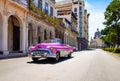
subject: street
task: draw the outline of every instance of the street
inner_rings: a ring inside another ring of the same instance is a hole
[[[107,52],[101,50],[101,49],[98,49],[94,50],[90,50],[77,52],[73,53],[72,58],[60,58],[62,59],[58,62],[56,62],[52,59],[44,59],[38,61],[40,62],[34,62],[28,57],[16,58],[0,60],[0,81],[120,81],[120,58],[115,57]]]

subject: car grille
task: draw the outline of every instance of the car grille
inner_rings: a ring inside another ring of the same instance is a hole
[[[48,51],[44,50],[34,50],[33,52],[32,50],[32,55],[47,55],[48,53]]]

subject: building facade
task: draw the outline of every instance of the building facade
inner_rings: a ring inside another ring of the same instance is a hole
[[[88,30],[89,26],[88,28],[89,24],[88,22],[89,18],[89,13],[88,15],[86,8],[85,10],[85,5],[83,0],[68,0],[70,1],[65,1],[57,3],[56,5],[57,13],[57,17],[60,18],[65,18],[70,21],[74,20],[73,19],[70,14],[71,14],[71,12],[76,16],[77,20],[76,29],[78,33],[77,40],[78,38],[78,50],[83,50],[88,48],[88,46],[89,40],[88,42],[89,36]]]
[[[72,3],[70,2],[58,2],[60,3],[56,3],[56,9],[57,13],[56,17],[62,19],[63,19],[63,21],[62,26],[63,24],[66,28],[65,29],[64,37],[65,35],[64,39],[64,43],[67,44],[72,45],[70,46],[78,47],[77,36],[78,38],[77,25],[77,18],[73,12],[72,11]]]
[[[101,33],[98,28],[94,35],[94,36],[93,40],[91,37],[90,43],[90,47],[93,48],[100,48],[105,47],[105,44],[103,40],[99,38],[101,38]]]
[[[78,25],[77,26],[79,35],[78,36],[78,50],[84,50],[88,48],[88,46],[89,40],[88,42],[89,38],[89,33],[88,32],[89,26],[88,28],[89,24],[88,22],[89,18],[89,13],[88,15],[86,8],[85,10],[85,5],[83,0],[72,0],[73,6],[73,8],[72,8],[75,15],[76,15],[78,19],[77,23],[78,21]]]
[[[63,27],[60,22],[61,22],[60,19],[55,18],[56,14],[55,4],[55,0],[0,0],[0,54],[5,55],[7,55],[11,53],[18,52],[26,53],[27,49],[28,51],[29,46],[35,45],[35,44],[44,42],[47,40],[53,39],[56,38],[60,38],[64,43],[64,39],[68,40],[68,38],[65,38],[64,34],[65,34],[66,27]],[[70,34],[74,37],[74,33]],[[76,41],[76,38],[75,39]]]
[[[37,44],[38,43],[46,41],[44,40],[55,38],[55,30],[54,25],[48,22],[46,18],[43,18],[37,15],[33,10],[29,9],[29,5],[27,1],[23,0],[1,0],[0,3],[0,18],[1,16],[0,23],[0,41],[0,50],[3,55],[8,54],[12,52],[21,52],[25,53],[29,46]],[[53,3],[49,3],[52,5],[53,5]],[[53,9],[55,9],[54,6]],[[52,13],[54,13],[53,11]],[[54,14],[53,15],[54,17]]]

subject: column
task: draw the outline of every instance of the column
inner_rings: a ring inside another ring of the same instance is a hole
[[[29,24],[27,22],[25,30],[25,37],[26,35],[25,42],[25,48],[27,51],[29,47],[28,46],[28,36]]]
[[[8,47],[8,20],[7,16],[3,16],[3,22],[2,35],[2,47],[3,53],[4,55],[8,55],[9,54]]]
[[[26,27],[25,23],[23,23],[23,27],[21,27],[21,31],[20,44],[21,44],[20,49],[23,53],[26,53],[26,48],[25,50],[26,44],[26,29],[25,25]]]
[[[50,33],[49,29],[46,29],[46,33],[47,37],[46,35],[48,41],[50,38]]]
[[[33,45],[36,45],[37,43],[37,30],[35,26],[33,29]]]
[[[40,30],[41,42],[42,44],[44,41],[44,30],[42,26],[41,26]]]

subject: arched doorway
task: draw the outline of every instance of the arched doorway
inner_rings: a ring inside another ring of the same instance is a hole
[[[37,30],[37,39],[38,43],[41,43],[41,38],[40,31],[40,27],[38,27]]]
[[[45,29],[44,32],[44,40],[47,40],[47,33]]]
[[[52,39],[52,32],[50,32],[50,39]]]
[[[8,22],[8,49],[10,52],[15,51],[20,51],[20,24],[18,20],[15,16],[13,16],[13,15],[9,17]]]
[[[55,30],[55,38],[59,38],[59,33],[57,27]]]
[[[31,24],[29,24],[28,31],[28,46],[32,46],[33,44],[33,28]]]
[[[2,30],[3,24],[2,19],[2,15],[0,13],[0,52],[2,49]]]

